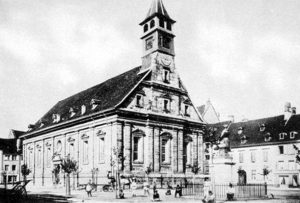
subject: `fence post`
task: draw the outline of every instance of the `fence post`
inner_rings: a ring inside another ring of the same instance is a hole
[[[265,181],[265,195],[267,195],[267,183]]]

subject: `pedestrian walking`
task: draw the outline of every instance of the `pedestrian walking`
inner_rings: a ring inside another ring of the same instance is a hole
[[[144,196],[145,195],[146,197],[146,193],[148,197],[150,195],[149,190],[149,184],[147,180],[143,183]]]

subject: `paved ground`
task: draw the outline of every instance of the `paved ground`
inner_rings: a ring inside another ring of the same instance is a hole
[[[125,191],[125,199],[115,199],[115,192],[93,192],[93,197],[88,197],[84,190],[79,191],[72,191],[71,197],[66,199],[72,202],[89,202],[87,203],[99,202],[151,202],[152,193],[149,197],[143,194],[143,190],[137,190],[137,197],[132,197],[131,191]],[[45,197],[46,198],[50,197],[55,199],[55,196],[51,195],[56,195],[59,197],[64,196],[65,193],[64,188],[57,188],[56,190],[43,188],[38,188],[29,190],[29,195],[40,195],[41,198]],[[185,203],[192,202],[202,202],[200,197],[196,198],[190,196],[186,196],[179,198],[174,198],[174,190],[171,196],[166,196],[165,193],[166,190],[160,189],[162,190],[158,190],[160,195],[163,202],[187,202]],[[262,202],[271,203],[300,203],[300,199],[294,199],[297,197],[292,197],[288,199],[281,197],[281,199],[264,199],[254,200],[234,201],[234,203],[258,203]],[[57,201],[60,202],[67,202],[63,198]],[[226,202],[224,201],[217,201],[217,203]]]

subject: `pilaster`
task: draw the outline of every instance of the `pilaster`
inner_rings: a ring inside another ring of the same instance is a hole
[[[172,169],[173,173],[179,172],[178,171],[178,136],[177,132],[173,134],[173,138],[172,141],[173,145],[172,154]]]
[[[153,142],[154,148],[154,172],[159,172],[160,168],[160,150],[159,133],[159,128],[155,127],[154,130],[154,144]]]
[[[151,163],[152,170],[153,168],[154,159],[153,146],[153,128],[151,126],[147,125],[147,132],[145,144],[147,151],[146,155],[145,166],[148,167]]]
[[[129,123],[125,123],[124,126],[124,148],[123,153],[125,158],[124,163],[124,168],[125,172],[127,172],[131,171],[132,158],[131,153],[131,139],[132,141],[131,134],[132,128],[130,124]]]
[[[196,132],[193,132],[192,137],[193,141],[192,145],[193,143],[192,148],[192,164],[195,165],[193,164],[197,163],[198,159],[198,152],[197,154],[198,150],[198,136]]]
[[[182,130],[178,130],[177,134],[178,136],[178,171],[179,173],[183,173],[183,132]]]

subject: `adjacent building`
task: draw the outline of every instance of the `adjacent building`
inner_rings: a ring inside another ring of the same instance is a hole
[[[10,130],[8,138],[5,139],[1,138],[0,141],[0,170],[1,174],[0,183],[4,183],[4,181],[9,184],[21,180],[20,169],[21,164],[22,160],[22,149],[19,137],[23,134],[24,134],[24,132],[15,130]]]
[[[219,137],[224,128],[228,128],[230,133],[231,149],[231,154],[235,163],[233,180],[237,183],[261,183],[266,182],[271,185],[286,187],[299,187],[299,174],[300,164],[296,162],[297,149],[296,151],[294,145],[300,148],[300,115],[296,113],[296,108],[287,103],[285,106],[283,115],[259,119],[233,123],[229,121],[210,125],[208,127],[209,134],[215,137]],[[206,140],[207,141],[206,158],[209,159],[213,158],[212,154],[217,152],[210,147],[210,136],[208,136]],[[264,169],[270,173],[264,173]]]
[[[62,159],[68,156],[77,161],[79,165],[79,174],[72,180],[78,184],[86,183],[93,172],[97,172],[97,183],[107,182],[106,177],[107,173],[113,173],[117,170],[124,174],[142,174],[150,168],[150,176],[174,176],[183,177],[191,172],[191,168],[196,165],[200,167],[200,173],[203,173],[203,135],[205,125],[192,102],[177,72],[175,65],[175,54],[173,26],[175,22],[168,14],[161,0],[153,0],[152,4],[146,17],[140,24],[143,31],[141,39],[143,43],[142,65],[88,89],[60,101],[55,105],[40,119],[35,124],[29,125],[28,131],[22,137],[24,162],[27,163],[32,172],[29,177],[35,185],[44,185],[61,184],[64,175],[59,166]]]

